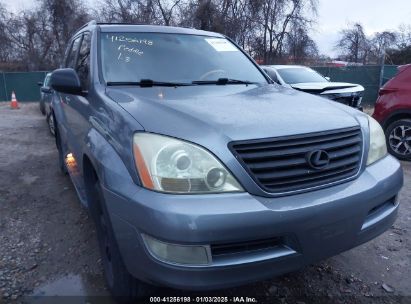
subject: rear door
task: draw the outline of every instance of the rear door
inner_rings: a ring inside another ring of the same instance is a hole
[[[91,32],[84,32],[80,41],[77,55],[74,64],[70,66],[76,71],[81,83],[83,94],[83,96],[77,95],[69,95],[67,101],[66,99],[67,119],[68,125],[72,139],[70,144],[71,146],[71,151],[75,156],[78,162],[82,160],[83,146],[89,127],[88,119],[90,114],[90,104],[88,94],[90,79],[90,60]]]
[[[64,144],[64,151],[66,154],[71,152],[72,140],[72,134],[71,130],[69,126],[69,116],[71,115],[70,102],[72,100],[73,96],[69,94],[59,93],[58,94],[60,98],[61,105],[60,109],[61,109],[58,122],[60,134]],[[66,56],[62,65],[60,66],[63,68],[74,68],[77,58],[79,48],[81,43],[82,35],[79,35],[73,39],[70,43],[68,48],[66,52]]]

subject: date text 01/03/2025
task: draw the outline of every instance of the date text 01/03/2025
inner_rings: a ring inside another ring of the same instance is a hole
[[[150,303],[256,303],[259,301],[253,297],[235,296],[231,297],[224,296],[220,297],[216,296],[208,296],[186,297],[188,296],[181,297],[177,297],[150,297]]]

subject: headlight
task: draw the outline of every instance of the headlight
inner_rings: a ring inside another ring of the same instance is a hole
[[[382,128],[378,122],[374,119],[372,117],[368,116],[370,135],[370,141],[368,157],[367,162],[367,166],[377,161],[382,158],[387,154],[387,150],[385,136],[384,132]]]
[[[146,188],[159,191],[173,193],[210,193],[233,192],[244,191],[240,185],[230,173],[212,154],[201,147],[184,141],[165,136],[146,133],[135,133],[133,141],[133,149],[135,161],[143,186]]]

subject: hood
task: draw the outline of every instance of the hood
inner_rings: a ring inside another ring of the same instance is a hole
[[[291,87],[295,89],[309,93],[318,94],[326,94],[347,93],[351,93],[364,91],[364,88],[360,85],[351,83],[339,82],[314,82],[312,83],[303,83],[291,84]]]
[[[322,98],[274,85],[265,85],[261,86],[253,85],[231,85],[225,86],[209,85],[171,88],[161,87],[144,88],[136,87],[108,87],[105,94],[118,103],[140,123],[146,131],[180,138],[200,143],[217,136],[226,143],[233,140],[255,139],[313,132],[343,128],[359,125],[353,114],[349,114],[351,110],[335,106],[333,102]]]

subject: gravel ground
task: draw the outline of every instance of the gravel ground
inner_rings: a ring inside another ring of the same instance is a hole
[[[79,303],[111,302],[104,281],[93,224],[86,211],[81,206],[68,176],[63,176],[58,169],[54,140],[48,132],[44,117],[40,114],[37,103],[22,104],[20,110],[10,110],[8,104],[2,103],[0,109],[0,303],[42,303],[48,301],[53,304],[57,299],[50,296],[72,296],[59,298],[58,302]],[[256,297],[259,302],[300,303],[411,303],[411,163],[403,163],[405,174],[405,185],[401,193],[401,205],[399,218],[391,229],[373,241],[315,265],[307,267],[297,272],[258,283],[217,292],[218,295]],[[158,295],[209,295],[194,293],[181,293],[177,291],[161,290]]]

